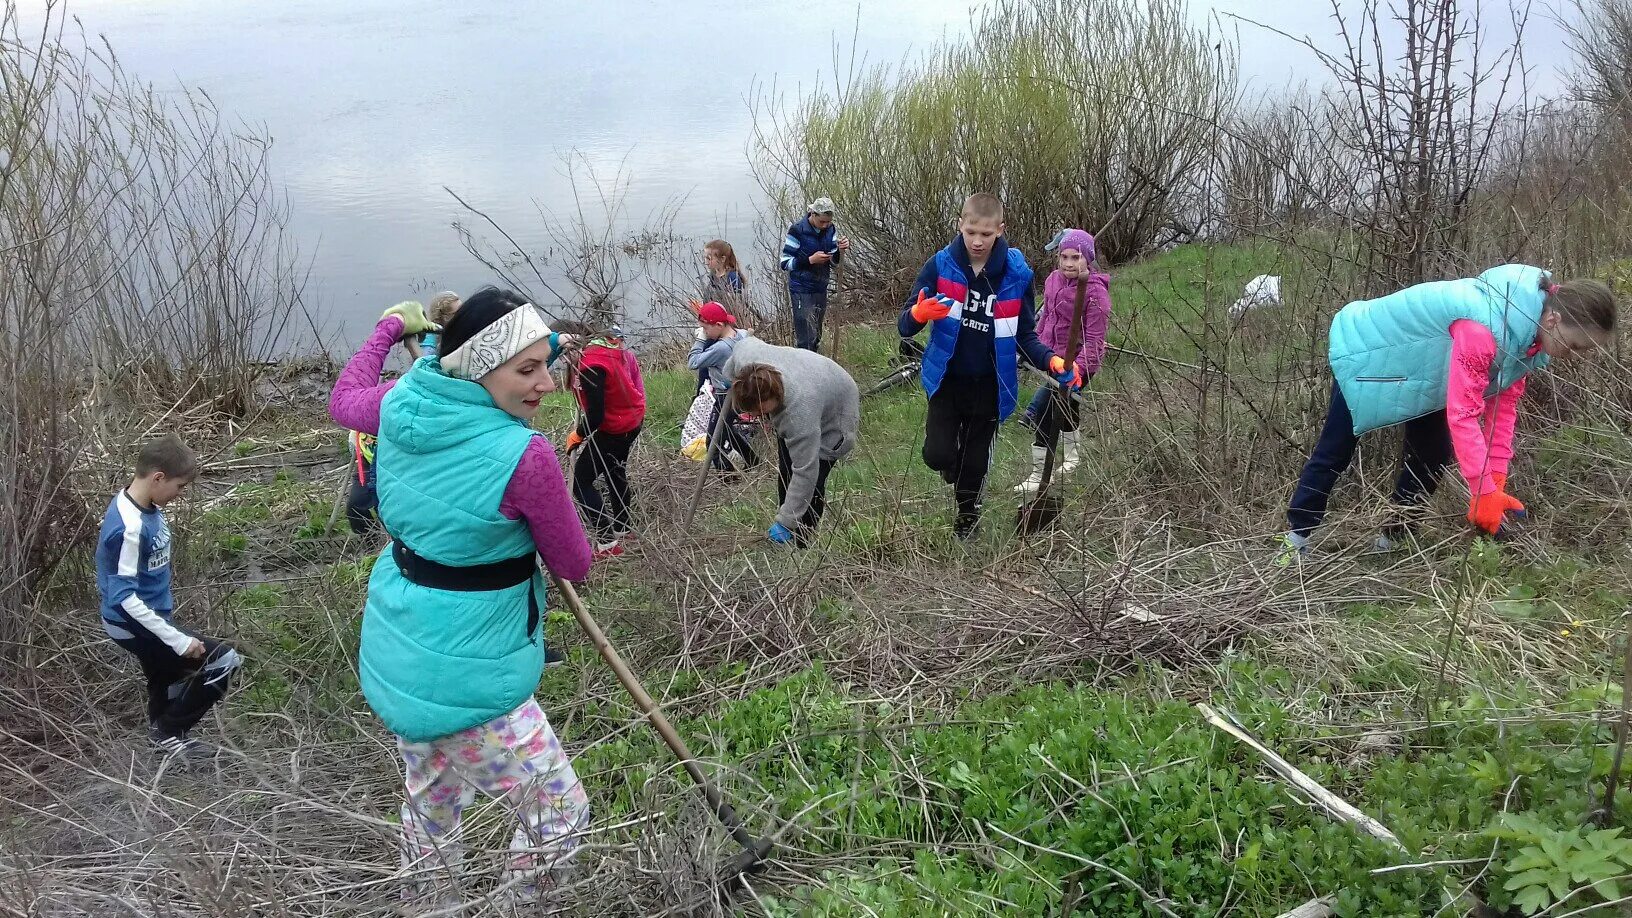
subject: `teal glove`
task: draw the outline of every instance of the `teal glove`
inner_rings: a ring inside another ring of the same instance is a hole
[[[385,310],[381,316],[381,320],[394,316],[401,318],[404,324],[403,335],[408,336],[441,331],[441,327],[429,319],[422,304],[416,301],[403,301]]]

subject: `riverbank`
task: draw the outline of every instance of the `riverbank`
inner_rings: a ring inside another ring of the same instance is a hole
[[[1421,546],[1395,554],[1367,554],[1393,446],[1344,487],[1330,537],[1315,560],[1281,571],[1268,563],[1321,384],[1308,325],[1330,306],[1308,301],[1295,262],[1255,247],[1184,248],[1117,273],[1115,342],[1121,350],[1089,389],[1083,467],[1064,483],[1067,509],[1058,530],[1024,543],[1014,533],[1011,488],[1024,474],[1029,432],[1005,425],[980,535],[968,546],[950,528],[950,494],[917,457],[922,444],[923,394],[913,385],[867,398],[860,447],[831,480],[821,537],[811,551],[788,553],[762,536],[774,511],[774,469],[712,483],[691,531],[679,530],[696,465],[677,455],[694,375],[675,365],[648,365],[649,419],[631,473],[638,501],[636,538],[628,554],[589,576],[583,595],[619,649],[748,817],[779,844],[771,867],[734,906],[740,914],[1280,914],[1313,897],[1332,896],[1337,914],[1430,914],[1464,888],[1499,909],[1564,875],[1565,911],[1620,895],[1563,871],[1536,878],[1524,853],[1595,846],[1577,827],[1603,788],[1628,566],[1572,532],[1587,523],[1563,482],[1577,481],[1584,422],[1563,424],[1545,394],[1525,423],[1515,478],[1538,523],[1514,545],[1475,544],[1463,532],[1455,493],[1442,494]],[[234,638],[249,660],[241,685],[202,734],[224,744],[211,769],[161,775],[139,742],[139,707],[132,670],[116,649],[96,637],[83,557],[55,579],[33,666],[3,703],[9,751],[0,770],[0,897],[29,913],[101,912],[119,904],[177,914],[386,914],[394,908],[399,780],[393,743],[362,702],[355,674],[355,644],[368,568],[381,544],[330,529],[345,439],[323,416],[324,370],[309,367],[263,377],[275,390],[246,427],[183,418],[190,436],[221,448],[195,493],[175,508],[181,615]],[[590,847],[565,902],[568,915],[717,914],[708,873],[732,848],[571,619],[554,609],[547,630],[570,663],[544,677],[538,698],[576,759],[596,811]],[[1321,784],[1393,830],[1404,851],[1329,820],[1265,772],[1262,759],[1208,724],[1197,701],[1230,711],[1247,729]],[[509,834],[493,808],[478,806],[469,827],[470,909],[480,915]],[[848,326],[842,360],[864,387],[887,372],[893,329]],[[1248,276],[1285,272],[1288,305],[1232,325],[1219,317]],[[572,408],[555,395],[536,425],[559,443]],[[1632,872],[1632,855],[1613,839],[1602,861]]]

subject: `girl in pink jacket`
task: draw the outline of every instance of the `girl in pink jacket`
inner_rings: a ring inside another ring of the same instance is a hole
[[[1046,346],[1062,356],[1068,347],[1078,285],[1086,285],[1079,350],[1074,360],[1084,382],[1095,375],[1102,363],[1111,304],[1108,288],[1109,275],[1092,269],[1096,254],[1093,236],[1080,228],[1063,231],[1057,253],[1057,268],[1045,280],[1043,310],[1037,319],[1037,335]],[[1079,464],[1079,442],[1077,404],[1073,398],[1062,412],[1055,385],[1040,386],[1027,409],[1023,422],[1036,430],[1032,452],[1033,465],[1030,476],[1014,489],[1018,493],[1033,493],[1040,487],[1052,432],[1058,428],[1064,455],[1054,471],[1056,475],[1069,473]]]

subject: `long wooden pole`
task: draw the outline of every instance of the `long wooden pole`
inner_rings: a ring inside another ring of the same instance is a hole
[[[718,819],[744,851],[727,865],[727,876],[749,870],[768,854],[774,843],[769,839],[757,838],[744,826],[740,817],[703,770],[684,741],[631,671],[590,614],[570,582],[552,574],[551,578],[579,625],[648,721],[679,760],[682,767],[697,786]]]
[[[682,528],[682,532],[689,532],[697,510],[705,484],[713,462],[718,453],[727,422],[734,400],[731,390],[727,389],[722,399],[716,421],[708,441],[703,462],[698,472]]]

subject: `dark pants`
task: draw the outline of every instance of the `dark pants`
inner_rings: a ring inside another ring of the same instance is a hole
[[[981,496],[999,424],[997,380],[995,376],[967,377],[947,375],[929,401],[923,455],[924,462],[953,487],[960,517],[973,518],[979,514]]]
[[[573,490],[576,501],[584,511],[591,528],[603,541],[617,538],[630,529],[630,498],[626,470],[629,454],[640,432],[640,427],[621,435],[597,431],[585,440],[573,468]],[[604,501],[596,482],[603,482],[607,493]]]
[[[147,713],[150,724],[165,736],[180,736],[190,730],[227,691],[232,674],[238,664],[238,657],[231,647],[220,641],[179,629],[202,642],[206,650],[202,659],[189,659],[178,654],[152,634],[136,625],[126,625],[134,636],[130,638],[115,638],[115,643],[137,657],[146,678],[148,702]]]
[[[721,470],[745,470],[758,464],[759,458],[750,444],[748,435],[741,429],[733,417],[727,420],[722,433],[722,441],[713,451],[713,468]],[[712,444],[720,413],[723,409],[726,396],[725,391],[717,391],[707,427],[708,444]]]
[[[816,484],[809,503],[794,531],[796,543],[802,547],[813,537],[825,507],[825,486],[830,472],[834,464],[832,460],[819,460]],[[778,436],[779,476],[778,503],[779,507],[786,497],[787,487],[792,474],[792,461],[784,439]]]
[[[794,328],[794,347],[817,352],[821,341],[823,321],[828,304],[828,292],[825,288],[818,292],[804,293],[790,291],[790,295]]]
[[[1349,408],[1338,386],[1334,383],[1327,419],[1314,450],[1303,469],[1288,512],[1289,526],[1294,533],[1306,536],[1321,524],[1332,488],[1351,462],[1358,442]],[[1443,471],[1452,458],[1453,450],[1445,411],[1441,410],[1403,422],[1404,436],[1403,464],[1392,499],[1395,504],[1407,509],[1406,520],[1416,516],[1437,487]],[[1397,532],[1404,526],[1394,523],[1390,528]]]
[[[378,503],[374,472],[374,465],[371,461],[362,467],[361,473],[354,462],[346,500],[346,518],[353,533],[362,535],[380,528],[377,513]]]

